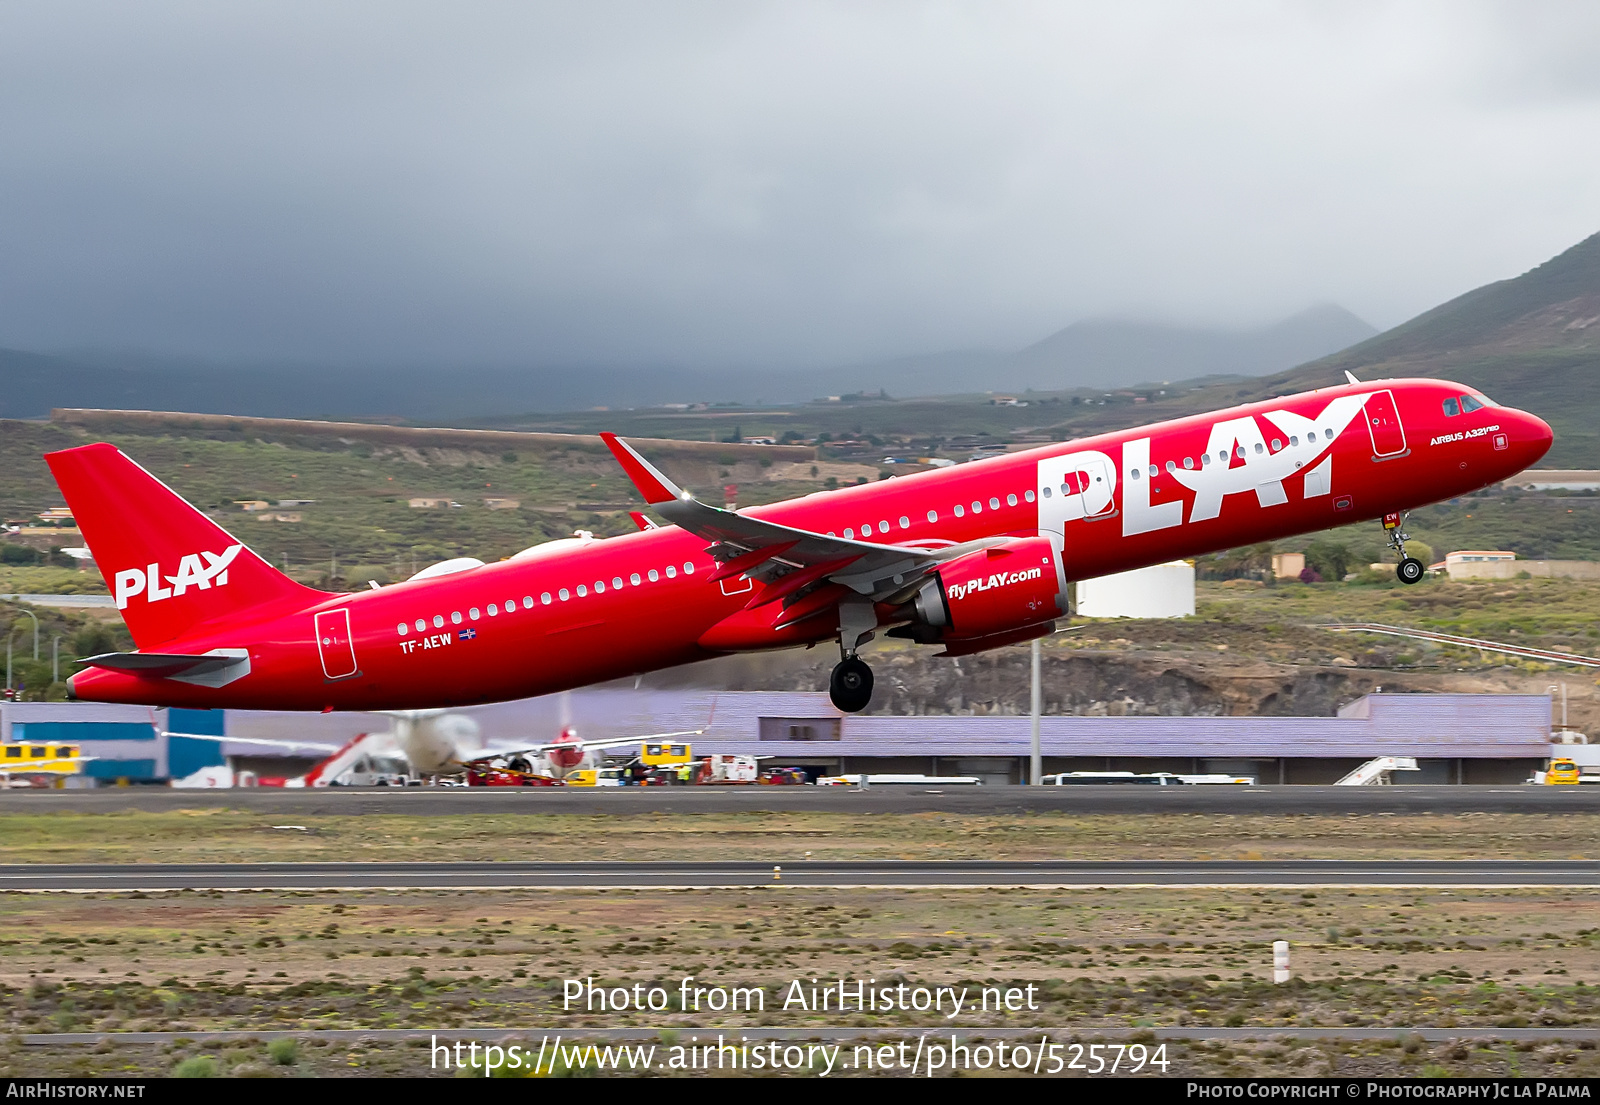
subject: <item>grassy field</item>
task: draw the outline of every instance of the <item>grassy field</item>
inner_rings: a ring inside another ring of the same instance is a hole
[[[103,814],[7,814],[1,817],[8,863],[124,862],[143,863],[370,860],[494,861],[510,855],[580,860],[733,858],[798,864],[806,859],[1128,859],[1475,858],[1563,859],[1600,858],[1600,815],[1406,814],[1270,816],[1165,814],[1150,816],[1046,813],[1019,815],[781,813],[596,815],[296,816],[304,831],[275,829],[266,814],[210,808],[154,813],[131,811]]]

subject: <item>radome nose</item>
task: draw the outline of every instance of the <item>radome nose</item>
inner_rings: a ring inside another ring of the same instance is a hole
[[[1531,466],[1544,456],[1553,445],[1553,432],[1549,424],[1537,416],[1523,411],[1512,411],[1513,439],[1521,468]]]

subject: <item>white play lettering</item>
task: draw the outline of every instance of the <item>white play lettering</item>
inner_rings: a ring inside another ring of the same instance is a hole
[[[1366,395],[1352,395],[1336,398],[1314,419],[1285,411],[1266,412],[1265,417],[1291,438],[1315,443],[1315,447],[1290,446],[1270,451],[1254,417],[1232,419],[1213,424],[1207,447],[1211,462],[1197,468],[1173,471],[1174,478],[1196,494],[1189,522],[1218,518],[1223,500],[1228,495],[1253,491],[1259,506],[1266,508],[1288,502],[1281,481],[1324,453],[1361,410]],[[1324,493],[1331,484],[1331,472],[1320,465],[1316,477],[1305,489],[1305,498]]]
[[[1124,485],[1123,536],[1130,536],[1176,526],[1183,523],[1183,507],[1180,500],[1152,506],[1150,499],[1150,479],[1146,475],[1150,460],[1150,437],[1127,441],[1123,446]]]
[[[152,562],[143,569],[125,569],[115,573],[113,586],[117,609],[126,609],[130,600],[142,593],[149,603],[183,595],[191,587],[206,589],[227,584],[229,566],[242,549],[242,544],[234,544],[219,554],[208,551],[181,556],[175,575],[163,576],[158,562]]]

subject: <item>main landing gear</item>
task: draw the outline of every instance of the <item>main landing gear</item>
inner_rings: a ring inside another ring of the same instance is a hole
[[[1385,515],[1382,521],[1383,528],[1386,532],[1389,546],[1395,550],[1401,558],[1397,567],[1397,576],[1402,583],[1408,585],[1418,583],[1423,577],[1427,568],[1421,561],[1406,554],[1405,545],[1410,536],[1401,528],[1408,513],[1403,515],[1397,511]]]
[[[829,691],[832,704],[843,713],[854,713],[865,709],[871,700],[874,682],[870,667],[858,657],[857,651],[860,645],[872,639],[877,624],[873,606],[866,602],[847,602],[839,606],[839,640],[842,658],[831,674]]]
[[[856,656],[849,656],[840,661],[833,670],[830,680],[829,694],[834,706],[842,712],[850,713],[859,712],[869,704],[873,692],[874,678],[870,667]]]

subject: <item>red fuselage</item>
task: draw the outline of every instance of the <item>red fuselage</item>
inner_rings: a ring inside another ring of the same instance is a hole
[[[1461,410],[1471,388],[1415,378],[1337,387],[753,508],[745,514],[807,531],[929,549],[1000,536],[1048,536],[1057,545],[1062,580],[1078,580],[1380,517],[1482,488],[1519,472],[1545,455],[1553,437],[1542,419],[1500,405]],[[600,540],[559,542],[468,571],[252,612],[251,617],[204,624],[161,646],[160,652],[197,654],[220,648],[248,651],[249,674],[218,688],[92,667],[72,678],[79,699],[178,706],[319,710],[375,710],[464,705],[543,694],[746,649],[786,647],[833,638],[839,624],[824,615],[778,631],[738,628],[755,583],[738,576],[717,581],[705,541],[674,526]]]

